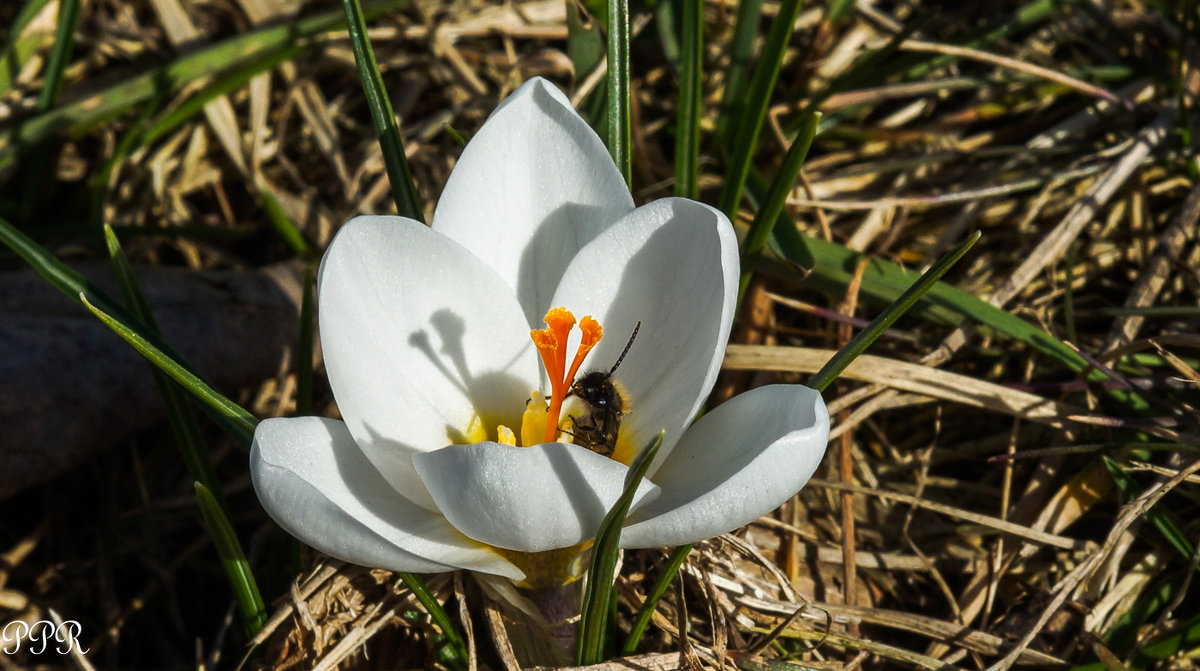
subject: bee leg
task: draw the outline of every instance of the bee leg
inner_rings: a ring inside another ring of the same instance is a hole
[[[574,430],[560,429],[560,431],[575,438],[581,433],[586,434],[597,429],[591,418],[586,416],[581,419],[579,417],[567,415]]]

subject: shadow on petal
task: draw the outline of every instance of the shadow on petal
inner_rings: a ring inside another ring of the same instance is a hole
[[[571,261],[582,248],[605,230],[600,224],[605,214],[602,208],[578,203],[565,203],[548,214],[536,228],[520,258],[516,292],[531,327],[541,327],[546,310],[555,307],[572,307],[551,305],[554,293]]]
[[[522,358],[532,347],[532,341],[527,349],[517,352],[506,361],[496,362],[488,371],[478,375],[471,370],[465,348],[467,323],[462,316],[449,309],[441,309],[430,316],[430,324],[441,345],[435,349],[428,331],[423,329],[411,332],[407,343],[422,352],[432,366],[444,376],[446,380],[474,405],[475,413],[493,423],[502,423],[510,426],[519,426],[525,400],[530,392],[529,380],[510,373],[514,368],[523,364]],[[453,431],[459,434],[468,427],[448,427],[446,444],[467,441],[455,439]],[[434,445],[424,449],[438,449],[445,445]],[[476,328],[487,325],[476,323]]]
[[[728,335],[736,289],[736,240],[726,219],[710,207],[681,199],[663,199],[637,209],[582,251],[567,272],[555,300],[580,314],[594,314],[608,334],[589,355],[587,368],[607,370],[625,348],[627,334],[641,321],[639,333],[614,377],[627,388],[633,408],[621,425],[634,441],[666,431],[663,446],[649,473],[652,480],[659,465],[664,462],[714,383]]]
[[[464,568],[509,576],[520,572],[490,549],[470,540],[454,529],[440,513],[426,510],[399,494],[360,451],[342,422],[321,418],[307,418],[265,420],[256,432],[250,463],[253,484],[265,509],[284,529],[323,552],[353,563],[406,571],[428,572]]]
[[[662,496],[630,517],[621,545],[631,548],[679,545],[717,536],[749,523],[777,507],[802,488],[820,463],[826,449],[830,418],[818,391],[797,385],[772,385],[743,393],[706,414],[690,427],[653,479],[662,488]]]
[[[572,546],[594,537],[606,513],[621,494],[628,467],[578,446],[561,443],[549,443],[523,448],[489,442],[472,445],[451,446],[438,451],[414,456],[414,465],[437,505],[455,527],[469,537],[497,547],[524,552],[541,552]],[[636,502],[643,503],[657,495],[657,486],[643,481]]]

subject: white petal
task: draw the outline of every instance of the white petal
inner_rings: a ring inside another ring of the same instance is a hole
[[[633,409],[623,420],[622,431],[640,448],[661,429],[667,431],[657,462],[661,464],[712,388],[721,363],[734,312],[739,268],[735,234],[726,217],[714,208],[685,199],[668,197],[637,209],[582,250],[571,265],[552,304],[565,306],[577,315],[592,314],[600,321],[606,335],[587,360],[586,368],[607,371],[619,355],[638,321],[641,329],[614,377],[626,386]],[[649,470],[652,480],[657,464]]]
[[[408,498],[432,509],[432,503],[411,466],[410,454],[468,440],[463,434],[476,413],[491,421],[517,427],[530,391],[539,387],[539,365],[526,322],[513,294],[492,270],[456,243],[414,221],[396,217],[359,217],[344,225],[325,254],[320,270],[320,332],[330,386],[351,434],[387,480]]]
[[[539,326],[564,269],[576,252],[611,224],[634,208],[631,195],[602,141],[572,107],[560,90],[539,77],[529,80],[499,106],[466,146],[446,185],[436,209],[432,228],[458,241],[494,267],[520,298],[530,325]]]
[[[800,385],[774,385],[751,390],[717,407],[692,425],[653,479],[662,489],[660,497],[630,517],[636,522],[624,528],[621,545],[632,548],[673,546],[694,542],[734,530],[773,510],[798,491],[809,479],[822,459],[828,438],[829,416],[819,393]]]
[[[522,572],[490,549],[458,533],[442,515],[428,511],[401,497],[363,456],[342,422],[314,417],[288,419],[267,419],[257,426],[249,460],[254,489],[267,512],[286,531],[324,553],[356,564],[410,572],[439,572],[463,568],[522,580]]]
[[[455,527],[471,538],[498,547],[527,552],[536,552],[572,546],[595,536],[605,515],[621,494],[627,469],[624,465],[578,446],[559,443],[548,443],[525,448],[506,446],[496,442],[446,447],[439,451],[414,455],[414,464],[441,510]],[[631,510],[654,498],[658,488],[644,480],[639,486]]]

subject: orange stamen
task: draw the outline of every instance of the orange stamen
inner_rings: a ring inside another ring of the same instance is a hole
[[[576,321],[574,316],[564,308],[553,308],[546,315],[544,320],[547,325],[546,329],[531,331],[531,336],[540,353],[549,375],[553,384],[564,377],[566,352],[565,348],[568,335]]]
[[[565,378],[569,387],[573,381],[580,367],[587,355],[603,336],[603,330],[599,323],[590,316],[585,316],[580,323],[580,329],[582,333],[582,339],[571,366]]]
[[[569,333],[576,322],[575,317],[564,308],[553,308],[545,315],[546,329],[531,331],[531,337],[538,350],[551,382],[551,397],[547,411],[545,442],[551,442],[557,439],[559,419],[563,403],[570,390],[575,376],[585,357],[603,336],[602,327],[590,316],[585,316],[580,324],[582,339],[574,357],[570,369],[566,371],[566,350]]]

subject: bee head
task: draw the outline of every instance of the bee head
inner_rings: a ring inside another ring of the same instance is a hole
[[[572,386],[571,393],[587,404],[594,407],[606,407],[615,396],[616,392],[610,375],[601,371],[594,371],[586,374],[577,380]]]

